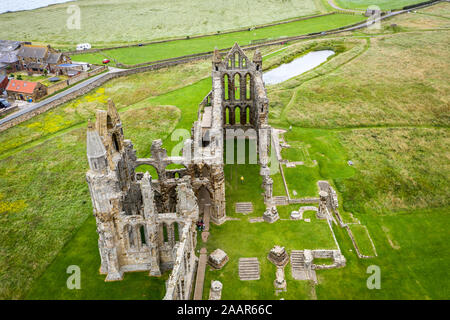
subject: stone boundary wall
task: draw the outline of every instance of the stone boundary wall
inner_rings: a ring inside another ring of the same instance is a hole
[[[349,226],[347,224],[343,227],[346,229],[349,236],[353,244],[357,254],[359,258],[364,259],[374,258],[374,256],[370,256],[364,255],[360,252],[360,250],[358,246],[351,230]],[[370,235],[368,235],[372,245],[375,255],[376,257],[377,255],[376,250],[372,240],[370,237]],[[367,233],[367,228],[366,231]]]
[[[100,66],[95,69],[88,72],[83,72],[66,80],[48,87],[47,88],[47,96],[52,94],[67,87],[77,83],[90,77],[98,74],[104,71],[107,68],[104,66]]]
[[[409,5],[408,5],[402,8],[404,10],[408,10],[420,7],[426,5],[431,5],[438,2],[443,2],[439,0],[430,0],[432,1],[427,1],[415,4]],[[448,2],[450,1],[446,0],[444,0]]]
[[[213,33],[173,38],[171,39],[159,40],[148,42],[142,43],[142,46],[146,46],[154,44],[164,43],[182,40],[187,40],[208,37],[218,35],[227,34],[245,31],[250,31],[250,29],[259,29],[279,25],[294,22],[316,18],[324,16],[332,15],[338,13],[334,11],[328,13],[292,19],[278,22],[255,26],[256,27],[249,27],[237,29],[234,29],[218,33]],[[65,54],[70,55],[77,55],[100,52],[110,50],[118,49],[135,47],[139,47],[139,44],[130,44],[126,45],[93,49],[78,51],[74,50],[70,51],[64,51]]]
[[[313,197],[314,198],[301,198],[289,199],[288,202],[290,204],[312,204],[319,203],[319,200],[321,199],[317,198]]]
[[[68,85],[67,81],[69,80],[65,80],[55,84],[48,87],[47,88],[47,96],[52,94],[69,86]],[[45,95],[43,98],[45,99]]]
[[[16,105],[17,106],[8,107],[10,108],[0,109],[0,117],[3,116],[5,116],[13,112],[17,111],[19,107]]]

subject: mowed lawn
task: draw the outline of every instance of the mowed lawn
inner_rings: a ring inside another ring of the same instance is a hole
[[[220,0],[172,0],[168,3],[159,0],[79,0],[74,3],[66,3],[30,11],[25,11],[2,14],[0,21],[0,39],[11,39],[56,44],[62,47],[74,48],[76,44],[86,42],[99,46],[145,41],[164,38],[209,33],[270,23],[294,17],[305,16],[319,13],[324,10],[319,0],[292,0],[288,2],[269,0],[261,0],[256,3],[252,1],[230,0],[225,2]],[[79,27],[72,23],[72,18],[76,18],[77,12],[68,12],[69,6],[75,6],[79,9],[80,22]]]
[[[72,59],[76,61],[82,61],[99,64],[105,56],[105,55],[114,59],[121,63],[130,65],[169,58],[198,53],[211,51],[217,46],[219,49],[231,47],[236,42],[240,45],[248,45],[257,40],[261,40],[278,39],[284,37],[307,34],[337,28],[359,22],[365,19],[362,15],[333,14],[333,15],[325,16],[268,27],[252,30],[219,35],[214,35],[206,37],[151,44],[146,46],[117,49],[102,51],[101,53],[73,55]]]
[[[212,225],[210,229],[211,234],[207,243],[198,242],[198,248],[205,247],[211,252],[218,248],[224,250],[228,255],[230,260],[222,270],[213,270],[207,267],[203,299],[208,299],[211,280],[220,280],[223,284],[222,299],[240,300],[249,299],[247,300],[258,299],[267,300],[283,298],[290,299],[306,299],[311,298],[311,288],[308,282],[297,281],[292,278],[289,264],[285,269],[289,291],[276,297],[273,282],[275,278],[276,267],[266,258],[270,250],[275,244],[285,247],[287,251],[307,249],[336,249],[332,234],[326,221],[316,219],[314,215],[308,216],[312,222],[285,220],[280,220],[272,224],[261,222],[251,223],[249,219],[262,216],[265,208],[261,194],[261,178],[258,173],[260,167],[256,164],[236,164],[225,166],[227,208],[227,216],[237,220],[228,221],[219,226]],[[240,281],[238,271],[238,264],[239,258],[248,258],[257,257],[260,264],[261,279],[254,281]],[[253,213],[246,215],[235,213],[235,202],[253,202]],[[281,206],[279,211],[283,211],[287,206]],[[287,219],[286,214],[282,214],[282,219]],[[299,206],[289,206],[293,210]],[[244,183],[239,179],[244,176]]]

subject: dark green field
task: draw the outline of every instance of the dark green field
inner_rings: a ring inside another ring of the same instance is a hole
[[[291,36],[300,35],[337,28],[363,21],[365,18],[360,15],[335,14],[335,15],[321,17],[252,30],[205,37],[186,40],[180,40],[162,43],[158,43],[140,47],[133,47],[103,51],[99,53],[74,55],[72,57],[73,60],[99,64],[106,56],[111,58],[116,61],[126,65],[131,65],[192,54],[211,51],[217,46],[219,49],[231,47],[237,42],[241,45],[245,45],[252,44],[254,41],[273,40]]]

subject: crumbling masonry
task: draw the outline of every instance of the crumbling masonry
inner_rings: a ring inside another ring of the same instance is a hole
[[[266,207],[265,219],[270,222],[276,221],[278,215],[272,196],[272,181],[269,176],[270,172],[268,166],[271,128],[268,124],[268,101],[262,77],[262,56],[257,50],[252,62],[236,44],[223,60],[218,50],[214,52],[212,66],[212,90],[199,105],[198,118],[191,129],[191,138],[186,140],[180,156],[168,156],[160,140],[154,140],[151,149],[151,158],[137,158],[132,142],[124,139],[121,121],[113,102],[109,101],[107,111],[98,110],[95,126],[89,122],[87,136],[87,153],[90,169],[87,176],[99,237],[98,242],[101,259],[100,272],[106,275],[106,281],[122,280],[124,271],[148,271],[151,276],[158,276],[166,270],[172,270],[167,285],[165,299],[189,299],[198,258],[195,256],[196,238],[196,221],[207,213],[213,223],[220,224],[225,221],[224,140],[229,137],[226,132],[244,132],[251,128],[255,134],[250,138],[256,141],[258,162],[261,166]],[[157,177],[134,171],[140,165],[150,165],[156,169]],[[181,169],[166,169],[171,164],[182,165]]]

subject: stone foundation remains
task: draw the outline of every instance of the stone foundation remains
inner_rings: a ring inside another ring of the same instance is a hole
[[[216,269],[220,269],[228,262],[229,258],[226,253],[222,250],[221,249],[217,249],[209,255],[208,260],[208,264],[212,267]]]
[[[282,267],[286,266],[286,265],[289,261],[289,257],[284,247],[283,247],[276,245],[269,251],[268,257],[269,261],[270,261],[277,266]]]

